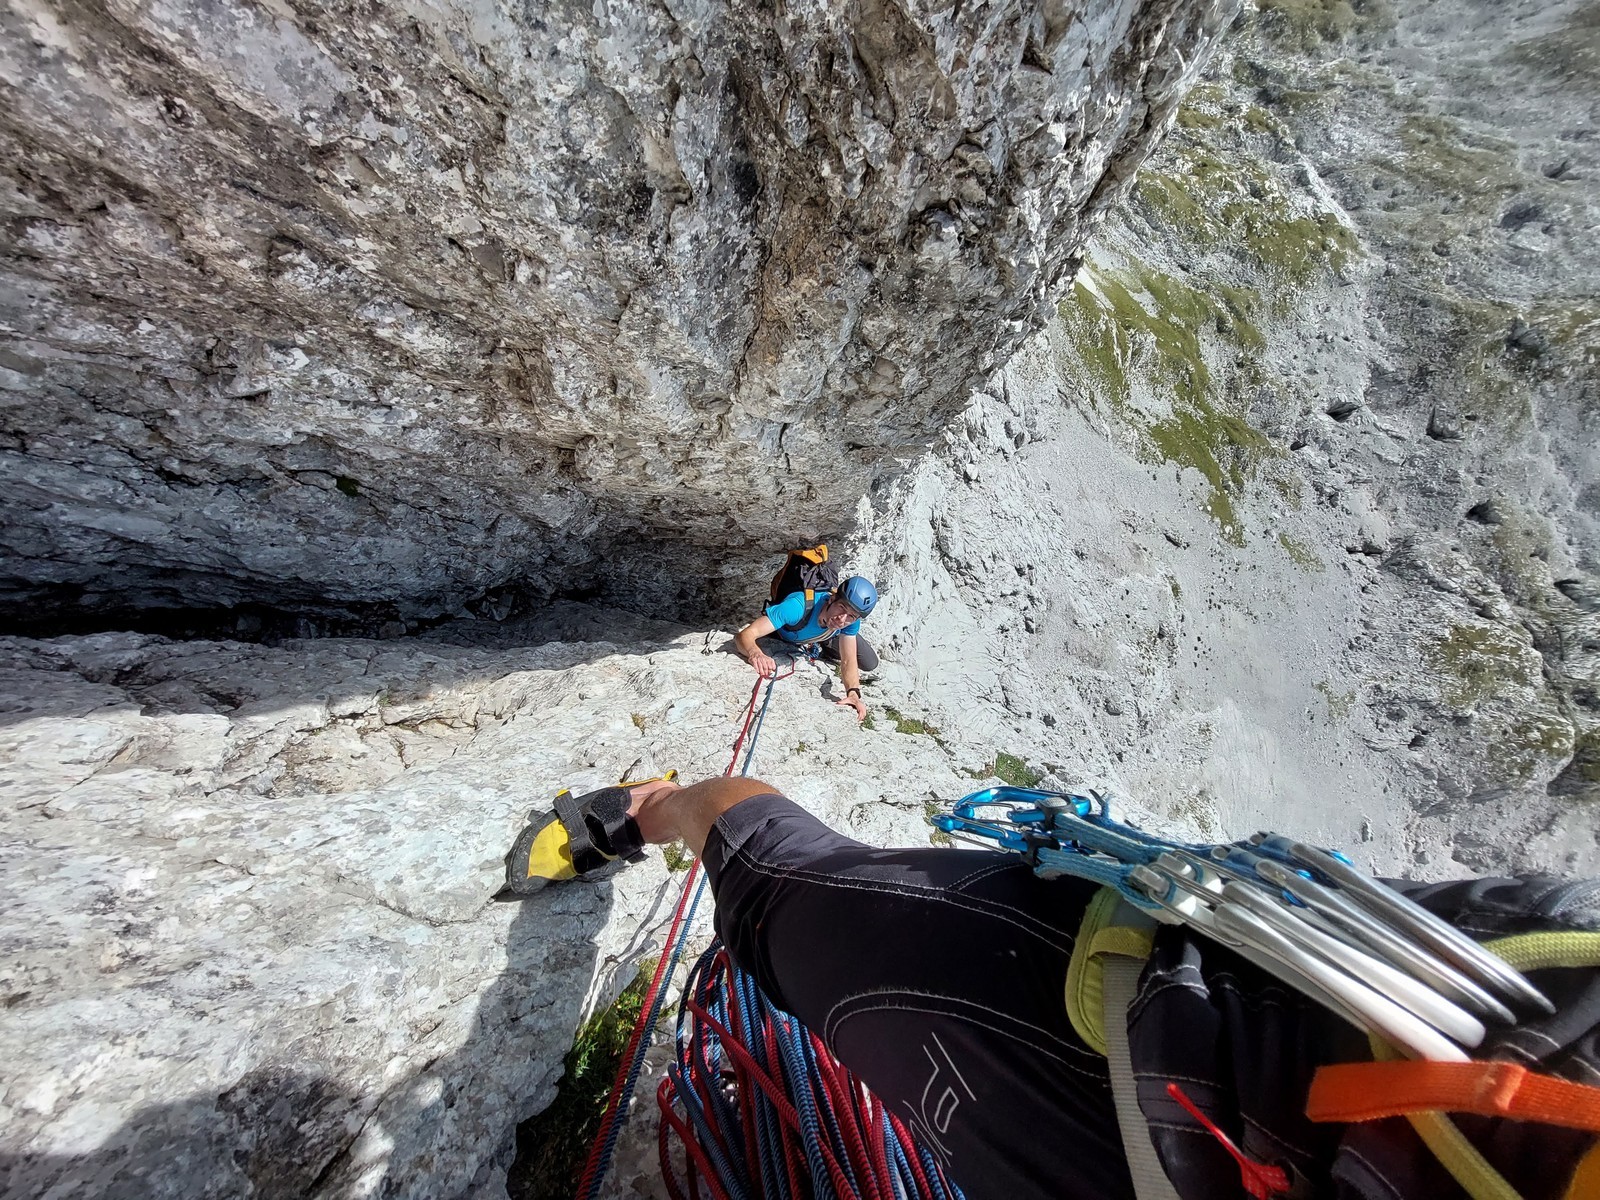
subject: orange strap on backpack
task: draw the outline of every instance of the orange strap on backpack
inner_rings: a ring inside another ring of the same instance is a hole
[[[1505,1117],[1600,1133],[1600,1088],[1553,1078],[1508,1062],[1391,1061],[1326,1065],[1317,1070],[1308,1095],[1306,1115],[1316,1122],[1354,1122],[1428,1111],[1467,1113],[1491,1117]]]

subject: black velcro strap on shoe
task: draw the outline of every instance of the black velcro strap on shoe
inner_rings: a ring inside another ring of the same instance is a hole
[[[644,857],[644,842],[636,823],[627,813],[632,799],[626,788],[607,787],[574,799],[570,795],[556,799],[556,812],[568,832],[574,870],[579,874],[596,869],[616,857],[636,862]]]

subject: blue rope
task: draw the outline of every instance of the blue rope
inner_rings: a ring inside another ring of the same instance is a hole
[[[786,1081],[798,1112],[808,1167],[816,1194],[820,1200],[837,1197],[821,1151],[821,1132],[815,1087],[799,1087],[800,1081],[810,1082],[812,1077],[807,1070],[796,1022],[791,1017],[775,1025],[776,1039],[785,1069]]]
[[[653,999],[645,1025],[647,1035],[640,1038],[610,1130],[602,1148],[597,1170],[590,1188],[575,1200],[594,1200],[609,1170],[612,1155],[625,1123],[650,1041],[648,1031],[653,1029],[672,976],[680,960],[694,916],[706,886],[707,876],[701,872],[678,942],[670,948],[670,961],[660,990]],[[741,776],[747,774],[777,679],[769,680],[759,715],[751,729]],[[730,1126],[737,1128],[737,1113]]]
[[[781,1196],[786,1192],[787,1174],[784,1162],[779,1117],[766,1096],[752,1097],[752,1107],[755,1118],[756,1150],[768,1196]],[[738,993],[745,1026],[742,1032],[745,1046],[761,1046],[764,1054],[765,1040],[761,1035],[770,1006],[749,977],[740,972],[732,982]],[[756,1025],[758,1015],[763,1019],[763,1026]]]
[[[958,1198],[961,1193],[951,1185],[947,1191],[946,1182],[930,1152],[922,1146],[916,1146],[913,1151],[918,1155],[933,1193],[933,1200],[946,1200],[952,1192]]]
[[[644,1021],[646,1036],[641,1037],[618,1101],[618,1109],[602,1149],[598,1167],[590,1188],[576,1200],[594,1200],[608,1171],[613,1152],[623,1129],[650,1040],[648,1034],[658,1018],[667,989],[666,985],[678,965],[687,936],[706,886],[706,877],[702,871],[682,926],[683,934],[671,949],[669,964],[662,977],[663,984],[654,997]]]
[[[894,1200],[961,1200],[961,1192],[948,1182],[927,1150],[900,1139],[885,1111],[871,1128],[864,1127],[856,1093],[845,1102],[857,1106],[852,1114],[835,1113],[810,1034],[794,1017],[776,1008],[747,974],[730,964],[725,971],[718,962],[721,945],[714,944],[692,967],[684,992],[743,1044],[754,1063],[785,1090],[800,1119],[807,1178],[804,1198],[795,1196],[789,1186],[785,1131],[776,1106],[760,1088],[751,1087],[743,1109],[725,1081],[741,1073],[712,1025],[695,1020],[684,1005],[678,1013],[674,1063],[668,1070],[675,1098],[724,1192],[731,1198],[756,1196],[763,1200],[855,1200],[863,1194],[859,1170],[872,1168],[846,1150],[840,1120],[852,1116],[868,1140],[880,1142],[888,1174],[877,1182],[877,1191]],[[843,1197],[827,1167],[824,1150],[830,1151],[843,1172]],[[921,1168],[928,1182],[926,1190],[919,1186],[913,1163]],[[688,1082],[696,1073],[706,1087],[704,1095]],[[766,1034],[770,1028],[777,1055],[769,1053]]]
[[[802,1024],[772,1004],[748,975],[729,962],[725,970],[719,960],[721,945],[714,944],[692,968],[684,992],[743,1044],[754,1064],[783,1088],[800,1119],[806,1175],[804,1197],[792,1194],[784,1146],[794,1138],[764,1091],[752,1086],[743,1109],[736,1096],[728,1096],[725,1079],[743,1076],[743,1063],[736,1064],[712,1025],[695,1020],[685,1005],[679,1010],[675,1043],[676,1062],[668,1073],[681,1108],[723,1190],[731,1197],[753,1193],[763,1200],[857,1200],[862,1195],[860,1170],[871,1170],[872,1152],[865,1161],[847,1151],[840,1122],[852,1117],[870,1144],[879,1144],[887,1167],[887,1177],[875,1180],[879,1194],[898,1200],[961,1200],[961,1193],[943,1177],[930,1154],[913,1144],[901,1141],[885,1111],[869,1129],[865,1124],[858,1093],[852,1091],[842,1102],[853,1106],[853,1112],[835,1112],[818,1058],[821,1053]],[[741,1123],[731,1136],[723,1131],[720,1113],[705,1111],[707,1099]],[[842,1170],[845,1193],[841,1197],[823,1151],[830,1151]],[[687,1082],[692,1071],[707,1085],[706,1096]],[[928,1181],[927,1189],[920,1188],[912,1163],[921,1167]],[[769,1051],[766,1034],[770,1028],[776,1055]],[[754,1154],[756,1174],[751,1176],[749,1156]]]
[[[740,776],[748,776],[751,763],[759,735],[777,680],[774,678],[769,681],[760,711],[752,729],[749,742],[740,772]]]
[[[909,1161],[904,1147],[894,1135],[886,1114],[883,1119],[886,1148],[889,1152],[890,1164],[894,1174],[894,1183],[897,1196],[915,1195],[917,1190],[916,1178]]]
[[[716,968],[722,945],[715,941],[689,971],[683,991],[744,1045],[746,1051],[765,1073],[784,1087],[800,1118],[802,1146],[813,1200],[853,1200],[862,1193],[807,1030],[793,1017],[774,1006],[749,975],[730,962],[725,975]],[[774,1104],[759,1087],[745,1097],[752,1125],[745,1129],[745,1111],[722,1081],[732,1062],[714,1028],[693,1019],[686,1005],[680,1005],[675,1028],[675,1061],[667,1071],[675,1097],[723,1191],[733,1200],[804,1200],[791,1194],[783,1120]],[[930,1155],[920,1147],[903,1144],[885,1114],[878,1129],[891,1178],[878,1182],[898,1200],[962,1200],[960,1191],[945,1180]],[[748,776],[777,680],[770,680],[753,726],[739,775]],[[623,1106],[604,1150],[603,1164],[607,1165],[642,1064],[645,1041],[641,1040],[640,1051],[628,1075]],[[841,1168],[851,1196],[839,1197],[822,1151],[825,1144]],[[923,1165],[930,1191],[922,1193],[911,1165],[913,1155]],[[665,978],[670,978],[679,961],[685,939],[679,939]],[[703,876],[683,928],[686,934],[705,883]],[[706,1086],[710,1109],[699,1091],[687,1081],[696,1073]],[[765,1034],[770,1027],[778,1055],[771,1058]],[[664,987],[651,1008],[652,1027]],[[751,1151],[759,1178],[751,1177]]]

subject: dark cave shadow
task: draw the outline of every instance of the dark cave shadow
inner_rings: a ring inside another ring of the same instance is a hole
[[[43,717],[93,716],[97,707],[115,708],[126,701],[104,688],[116,688],[152,715],[191,714],[231,715],[248,706],[253,714],[316,700],[334,705],[361,696],[380,695],[390,707],[425,699],[432,690],[464,686],[517,670],[560,670],[621,654],[640,655],[667,648],[678,639],[700,637],[707,646],[718,634],[628,613],[563,600],[546,606],[537,615],[505,621],[454,620],[424,634],[387,639],[310,638],[263,644],[228,641],[158,641],[132,651],[114,649],[116,634],[65,640],[0,642],[0,670],[60,672],[81,677],[87,686],[74,686],[61,695],[26,694],[26,676],[0,677],[0,727]],[[505,657],[526,656],[526,665],[508,667]],[[295,676],[291,690],[281,682]]]

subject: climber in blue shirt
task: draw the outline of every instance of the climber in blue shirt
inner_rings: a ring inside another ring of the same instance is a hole
[[[870,614],[877,602],[877,591],[873,584],[862,576],[849,576],[832,591],[794,591],[766,607],[765,614],[741,629],[734,640],[736,650],[762,675],[772,675],[776,669],[775,661],[758,646],[757,639],[774,634],[788,644],[838,663],[845,690],[844,698],[835,703],[854,709],[859,722],[868,714],[861,693],[860,672],[875,670],[879,660],[874,650],[859,634],[861,620]]]

